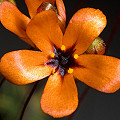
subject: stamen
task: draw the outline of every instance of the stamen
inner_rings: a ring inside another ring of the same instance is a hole
[[[56,72],[55,69],[53,69],[52,74],[54,74]]]
[[[53,50],[54,48],[53,53],[50,54],[48,58],[49,58],[49,61],[46,63],[44,64],[50,66],[53,68],[51,72],[52,76],[53,75],[57,72],[62,76],[60,77],[64,77],[66,74],[70,74],[73,73],[74,67],[78,67],[79,65],[76,60],[78,57],[79,56],[75,53],[76,49],[75,50],[73,45],[72,47],[67,49],[65,45],[61,45],[61,48],[58,48],[58,47],[54,45],[53,48]]]
[[[63,45],[61,47],[62,52],[63,51],[67,48]]]
[[[74,59],[77,59],[79,57],[78,54],[75,54],[74,57]]]
[[[68,71],[68,73],[73,73],[73,69],[69,68]]]
[[[51,56],[53,59],[55,57],[55,53],[51,53],[50,57]]]

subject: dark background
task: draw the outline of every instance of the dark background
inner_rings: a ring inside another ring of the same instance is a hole
[[[84,100],[82,102],[75,114],[72,120],[120,120],[120,90],[112,94],[106,94],[90,88],[90,89]],[[14,85],[6,81],[5,81],[0,89],[0,119],[7,120],[17,120],[19,116],[26,97],[28,94],[32,86],[32,84],[20,86]],[[102,32],[100,36],[106,43],[109,38],[115,23],[118,15],[120,11],[120,4],[118,0],[68,0],[64,0],[64,1],[66,8],[67,20],[67,24],[73,14],[81,8],[87,7],[91,7],[100,9],[106,15],[107,19],[107,25],[103,32]],[[25,49],[29,48],[29,45],[28,45],[17,37],[16,35],[7,30],[0,24],[0,58],[6,53],[14,50]],[[39,86],[35,92],[27,108],[24,116],[24,120],[50,120],[55,119],[46,115],[40,110],[40,108],[39,102],[45,83],[44,81],[41,81]],[[112,56],[119,58],[120,58],[120,24],[118,24],[118,26],[111,43],[111,45],[108,50],[107,55]],[[28,15],[27,7],[26,6],[24,2],[24,0],[17,0],[17,5],[20,11],[21,11],[25,14]],[[81,83],[77,83],[79,95],[80,96],[85,87],[85,84]],[[62,118],[59,120],[65,120],[69,117],[64,117],[66,118]]]

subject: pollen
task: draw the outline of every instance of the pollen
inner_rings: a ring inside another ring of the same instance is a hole
[[[74,57],[74,59],[77,59],[79,57],[78,54],[75,54]]]
[[[51,56],[53,59],[55,57],[55,53],[51,53],[50,57]]]
[[[61,47],[62,52],[63,51],[65,50],[65,46],[63,44]]]
[[[52,74],[56,73],[55,72],[55,69],[53,69]]]
[[[68,71],[68,73],[73,73],[73,69],[69,68]]]

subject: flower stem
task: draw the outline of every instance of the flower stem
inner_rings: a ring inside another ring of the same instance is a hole
[[[5,81],[5,77],[4,76],[0,82],[0,88],[2,85]]]
[[[109,47],[110,47],[112,41],[117,29],[120,22],[120,10],[118,14],[118,15],[112,30],[110,35],[106,44],[106,51],[104,52],[107,52]]]
[[[85,97],[88,92],[89,88],[89,86],[86,86],[86,87],[83,92],[81,96],[79,97],[78,108]],[[73,118],[75,113],[78,109],[77,107],[76,111],[71,114],[68,119],[68,120],[72,120],[72,118]]]
[[[37,82],[34,83],[36,84],[34,84],[32,89],[29,95],[26,100],[21,113],[19,120],[22,120],[25,110],[34,92],[39,82],[38,80]]]

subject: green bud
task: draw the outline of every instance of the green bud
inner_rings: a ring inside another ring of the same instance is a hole
[[[4,1],[8,1],[14,4],[15,6],[16,4],[15,0],[0,0],[0,4]]]
[[[99,37],[97,37],[89,47],[85,53],[88,54],[104,54],[105,50],[105,44],[103,40]]]

